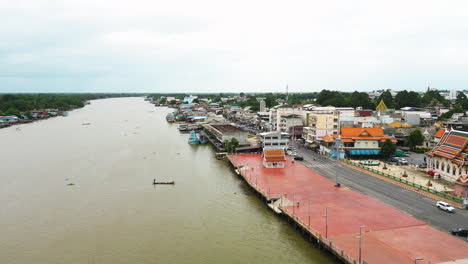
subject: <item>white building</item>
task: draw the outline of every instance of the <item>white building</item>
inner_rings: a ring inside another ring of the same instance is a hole
[[[261,138],[262,142],[263,149],[284,149],[288,147],[289,139],[289,134],[287,133],[282,132],[278,131],[274,131],[270,132],[266,132],[262,133],[259,134]]]
[[[272,107],[270,110],[270,123],[272,127],[272,130],[281,130],[280,125],[282,116],[295,115],[297,115],[301,117],[304,123],[306,116],[306,114],[304,110],[300,108],[293,108],[292,106],[286,105],[277,105],[279,106]]]
[[[259,112],[266,112],[266,104],[264,100],[260,100],[259,105],[260,103]]]
[[[281,117],[279,125],[279,131],[283,132],[287,132],[292,127],[299,126],[303,126],[303,120],[301,116],[292,114],[290,115],[281,116]]]

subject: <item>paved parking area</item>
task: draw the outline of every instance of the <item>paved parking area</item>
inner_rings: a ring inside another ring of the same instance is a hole
[[[282,208],[308,226],[312,230],[325,236],[342,250],[354,258],[358,258],[359,240],[355,238],[359,235],[360,226],[366,226],[362,247],[363,259],[370,263],[414,263],[414,258],[425,257],[420,263],[435,263],[468,258],[468,244],[444,232],[440,231],[413,217],[347,187],[348,185],[338,188],[333,180],[323,177],[316,172],[297,162],[293,162],[288,156],[285,168],[271,169],[263,167],[261,154],[245,154],[243,155],[228,155],[229,160],[237,167],[243,166],[242,173],[248,182],[272,197],[284,197],[293,202],[293,206]],[[328,170],[334,167],[343,173],[353,169],[331,162],[322,162],[327,159],[322,157],[316,165],[331,165]],[[439,210],[433,205],[434,212],[448,214]],[[328,206],[327,218],[323,217]],[[341,182],[345,175],[339,175]],[[379,180],[366,175],[374,180]]]

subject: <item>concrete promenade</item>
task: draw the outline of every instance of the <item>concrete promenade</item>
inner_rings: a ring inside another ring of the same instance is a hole
[[[346,186],[336,187],[334,182],[318,174],[299,163],[294,162],[288,157],[286,168],[282,169],[268,169],[263,167],[261,155],[257,154],[248,154],[244,155],[228,155],[229,160],[239,171],[249,184],[263,194],[267,199],[278,198],[288,199],[293,205],[281,207],[284,212],[315,236],[330,242],[336,254],[350,256],[344,259],[349,262],[358,261],[360,258],[368,263],[414,263],[417,258],[424,258],[417,263],[440,263],[456,260],[468,259],[468,243],[436,229],[413,217],[357,192],[350,190]],[[363,233],[362,239],[358,238],[361,229]],[[361,255],[359,249],[361,244]]]

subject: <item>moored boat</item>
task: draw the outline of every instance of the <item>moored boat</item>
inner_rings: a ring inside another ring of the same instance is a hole
[[[197,135],[195,131],[191,131],[190,134],[188,141],[189,144],[200,144],[200,142]]]
[[[184,123],[179,123],[178,128],[179,131],[181,132],[185,132],[189,131],[189,127],[188,124]]]

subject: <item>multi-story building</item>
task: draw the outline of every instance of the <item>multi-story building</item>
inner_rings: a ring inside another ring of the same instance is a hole
[[[302,126],[303,126],[303,120],[301,116],[294,114],[289,114],[291,115],[287,115],[281,116],[281,117],[279,125],[279,131],[284,132],[288,132],[291,127]]]
[[[306,126],[303,131],[303,138],[305,138],[307,142],[319,141],[323,136],[331,134],[337,134],[339,130],[339,112],[333,107],[316,107],[312,110],[306,114]],[[304,133],[308,133],[305,136]]]
[[[278,131],[273,131],[271,132],[267,132],[261,133],[259,134],[261,138],[263,149],[284,149],[288,147],[289,139],[289,134],[287,133],[282,132]]]
[[[303,123],[306,115],[304,110],[300,108],[293,107],[288,105],[279,105],[270,109],[270,122],[272,130],[276,130],[280,131],[281,129],[281,125],[280,127],[282,117],[284,116],[295,115],[300,116],[302,120]]]

